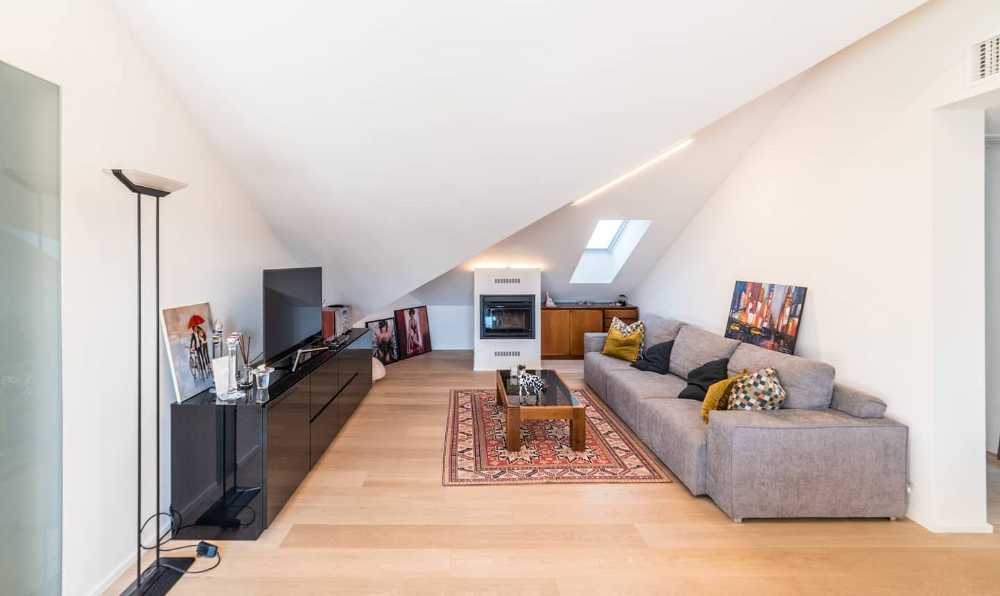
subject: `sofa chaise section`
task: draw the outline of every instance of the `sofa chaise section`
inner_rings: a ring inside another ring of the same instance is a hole
[[[901,518],[906,511],[907,456],[907,427],[888,418],[860,418],[835,409],[817,410],[783,409],[772,412],[724,411],[712,412],[707,431],[707,492],[721,509],[737,522],[747,518],[855,517]]]

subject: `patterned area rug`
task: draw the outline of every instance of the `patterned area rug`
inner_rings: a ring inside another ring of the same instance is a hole
[[[584,390],[574,390],[576,397],[587,406],[587,426],[586,451],[574,452],[569,445],[569,422],[564,420],[534,420],[521,422],[522,448],[515,452],[507,452],[505,436],[505,412],[496,403],[495,391],[486,389],[452,390],[445,447],[443,485],[488,485],[566,483],[671,483],[662,465],[618,418],[605,405]]]

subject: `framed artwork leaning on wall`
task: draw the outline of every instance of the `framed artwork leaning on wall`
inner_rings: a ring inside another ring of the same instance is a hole
[[[725,334],[726,337],[757,345],[764,348],[789,354],[794,354],[807,289],[804,287],[758,282],[736,281],[731,303]]]
[[[397,334],[401,358],[407,358],[431,351],[431,341],[428,316],[426,306],[417,306],[394,311]]]
[[[401,359],[395,318],[391,317],[366,322],[366,327],[372,330],[373,335],[372,338],[374,346],[374,357],[378,359],[383,365],[387,365],[396,362]]]
[[[214,383],[211,358],[209,349],[212,325],[211,312],[209,302],[185,306],[163,309],[161,313],[162,332],[178,403],[183,401],[211,387]]]

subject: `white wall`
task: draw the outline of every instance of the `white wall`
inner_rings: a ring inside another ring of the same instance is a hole
[[[466,305],[428,305],[428,316],[431,321],[432,346],[436,350],[473,350],[473,326],[474,307]]]
[[[987,404],[986,447],[989,452],[996,454],[1000,437],[1000,144],[991,143],[987,145],[986,175],[987,189],[986,261],[987,265],[986,287],[987,359],[986,374]]]
[[[932,323],[933,380],[929,423],[916,428],[918,440],[931,447],[929,455],[934,482],[923,494],[934,498],[925,508],[925,525],[934,530],[951,531],[993,531],[986,521],[986,471],[982,448],[985,437],[985,178],[985,119],[983,110],[945,109],[932,112],[932,222],[930,239],[932,246]]]
[[[159,78],[127,29],[123,28],[109,3],[101,0],[3,0],[0,4],[0,59],[60,85],[62,94],[62,265],[64,489],[63,594],[93,594],[119,573],[135,548],[135,277],[135,201],[118,182],[100,170],[111,167],[133,167],[184,180],[191,187],[163,201],[162,208],[162,299],[165,306],[210,300],[214,315],[223,318],[231,329],[242,329],[259,336],[261,311],[260,268],[297,264],[272,232],[188,114]],[[147,512],[153,512],[153,397],[155,322],[151,313],[144,325],[147,358],[144,366],[146,423],[144,428]],[[168,424],[172,385],[164,378],[162,411]],[[164,426],[164,478],[169,471],[168,426]],[[164,503],[169,502],[169,483],[164,483]],[[146,239],[152,241],[152,228],[147,226]]]
[[[473,350],[473,309],[472,305],[436,304],[429,304],[412,295],[408,295],[390,305],[378,309],[366,314],[355,323],[356,327],[364,326],[365,322],[392,317],[395,310],[423,305],[427,307],[432,349],[437,350]]]
[[[836,365],[838,380],[885,397],[891,415],[910,425],[911,518],[935,530],[986,530],[981,431],[966,427],[970,416],[982,430],[983,318],[982,112],[978,113],[979,137],[969,146],[969,135],[976,135],[976,114],[944,115],[933,110],[978,92],[969,85],[968,47],[1000,29],[1000,6],[990,0],[933,1],[803,74],[801,87],[769,129],[669,249],[652,274],[633,294],[640,309],[673,316],[722,332],[735,279],[752,279],[808,286],[809,290],[797,353]],[[936,151],[949,132],[960,136],[951,145],[973,164],[965,171]],[[949,403],[952,409],[967,408],[959,424],[949,430],[937,423]],[[973,177],[952,185],[954,175],[971,172]],[[979,457],[968,456],[968,446],[975,444]],[[966,355],[964,375],[956,365]]]
[[[427,306],[432,345],[434,350],[473,350],[473,275],[471,271],[453,270],[424,285],[390,304],[373,309],[367,308],[362,305],[355,305],[357,321],[356,326],[361,326],[367,321],[382,319],[392,316],[395,310],[423,305]]]

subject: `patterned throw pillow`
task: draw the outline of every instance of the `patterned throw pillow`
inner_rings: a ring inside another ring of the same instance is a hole
[[[615,316],[611,321],[611,325],[607,330],[617,329],[624,337],[629,337],[634,333],[638,332],[642,338],[639,342],[639,345],[644,346],[646,345],[646,324],[641,321],[629,324]]]
[[[772,368],[765,368],[742,376],[734,382],[730,390],[728,410],[778,410],[786,398],[786,392],[781,384],[776,370]]]

